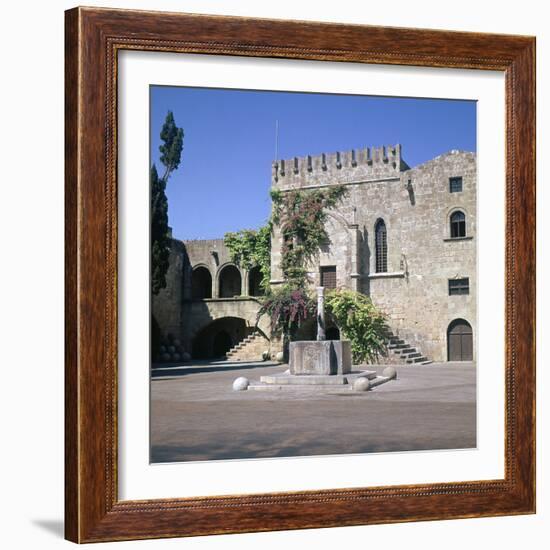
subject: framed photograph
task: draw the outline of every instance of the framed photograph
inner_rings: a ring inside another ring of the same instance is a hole
[[[66,16],[66,538],[77,543],[535,513],[535,41],[532,37],[75,7]]]

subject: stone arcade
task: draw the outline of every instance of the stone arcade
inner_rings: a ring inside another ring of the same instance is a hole
[[[377,306],[387,314],[393,335],[389,343],[390,353],[386,362],[421,363],[428,361],[475,361],[476,301],[476,158],[475,153],[453,150],[413,168],[403,160],[401,145],[396,145],[281,160],[273,162],[271,186],[283,192],[292,189],[311,189],[340,184],[347,186],[349,191],[343,202],[329,213],[327,231],[329,238],[308,270],[314,286],[349,288],[369,295]],[[166,289],[153,299],[153,314],[163,337],[170,335],[196,358],[206,358],[226,355],[232,359],[258,359],[268,350],[273,357],[279,350],[278,343],[268,342],[267,320],[254,332],[258,304],[260,274],[258,269],[245,270],[233,264],[228,250],[221,239],[182,241],[173,239]],[[282,285],[280,228],[275,226],[272,237],[271,266],[271,285]],[[301,339],[316,339],[315,326],[305,327]],[[328,325],[327,340],[338,339],[338,329]]]

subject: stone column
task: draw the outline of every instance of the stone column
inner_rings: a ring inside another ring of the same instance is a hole
[[[325,330],[324,299],[324,287],[320,286],[322,287],[317,287],[317,341],[323,341],[326,339]]]
[[[351,278],[351,289],[354,291],[359,291],[360,276],[359,269],[360,264],[359,255],[359,238],[358,240],[359,225],[355,221],[355,210],[354,213],[354,223],[348,225],[350,232],[351,240],[350,238],[351,272],[350,276]]]
[[[272,229],[271,242],[271,266],[270,283],[273,285],[279,285],[284,283],[284,278],[281,265],[282,259],[282,233],[280,228],[278,225],[274,225]]]
[[[243,269],[239,271],[241,272],[242,284],[241,292],[243,296],[249,296],[249,270]]]
[[[215,267],[214,272],[213,279],[213,283],[212,298],[219,298],[219,279],[217,270]]]

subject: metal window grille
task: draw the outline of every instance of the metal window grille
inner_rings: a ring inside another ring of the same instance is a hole
[[[463,188],[463,181],[462,177],[453,177],[449,178],[449,189],[450,193],[462,192]]]
[[[321,286],[328,288],[336,288],[336,266],[323,266],[320,271],[321,277]]]
[[[452,279],[448,281],[449,295],[469,295],[469,278],[461,278],[459,279]]]
[[[466,229],[465,216],[463,212],[457,211],[459,212],[454,212],[451,216],[450,220],[451,238],[458,238],[466,236]]]
[[[378,220],[375,229],[375,240],[376,262],[376,273],[382,273],[387,272],[387,235],[386,228],[385,224],[383,220]]]

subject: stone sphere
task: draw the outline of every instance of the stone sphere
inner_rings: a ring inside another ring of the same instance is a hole
[[[173,344],[176,348],[177,347],[181,345],[181,341],[178,339],[174,339]]]
[[[275,360],[280,363],[282,363],[284,360],[284,353],[282,352],[277,352],[275,356]]]
[[[159,352],[160,354],[164,354],[166,351],[166,346],[162,345],[159,348]]]
[[[191,360],[191,355],[187,352],[183,352],[182,355],[182,360],[185,362],[187,362]]]
[[[396,379],[397,377],[397,372],[395,368],[390,366],[391,367],[386,367],[383,371],[383,376],[392,379]]]
[[[166,353],[163,353],[161,356],[161,360],[164,362],[166,362],[170,361],[170,354]]]
[[[354,381],[353,386],[354,391],[366,391],[369,389],[370,385],[370,380],[365,377],[359,377]]]
[[[172,354],[173,352],[174,354],[176,350],[174,346],[168,346],[167,351]]]
[[[233,390],[238,391],[248,390],[247,389],[249,385],[249,380],[245,377],[238,377],[233,383]]]
[[[182,356],[178,353],[174,353],[172,356],[172,360],[175,361],[180,361],[181,357]]]
[[[263,361],[265,361],[269,360],[270,356],[270,352],[267,350],[262,353],[262,357]]]

